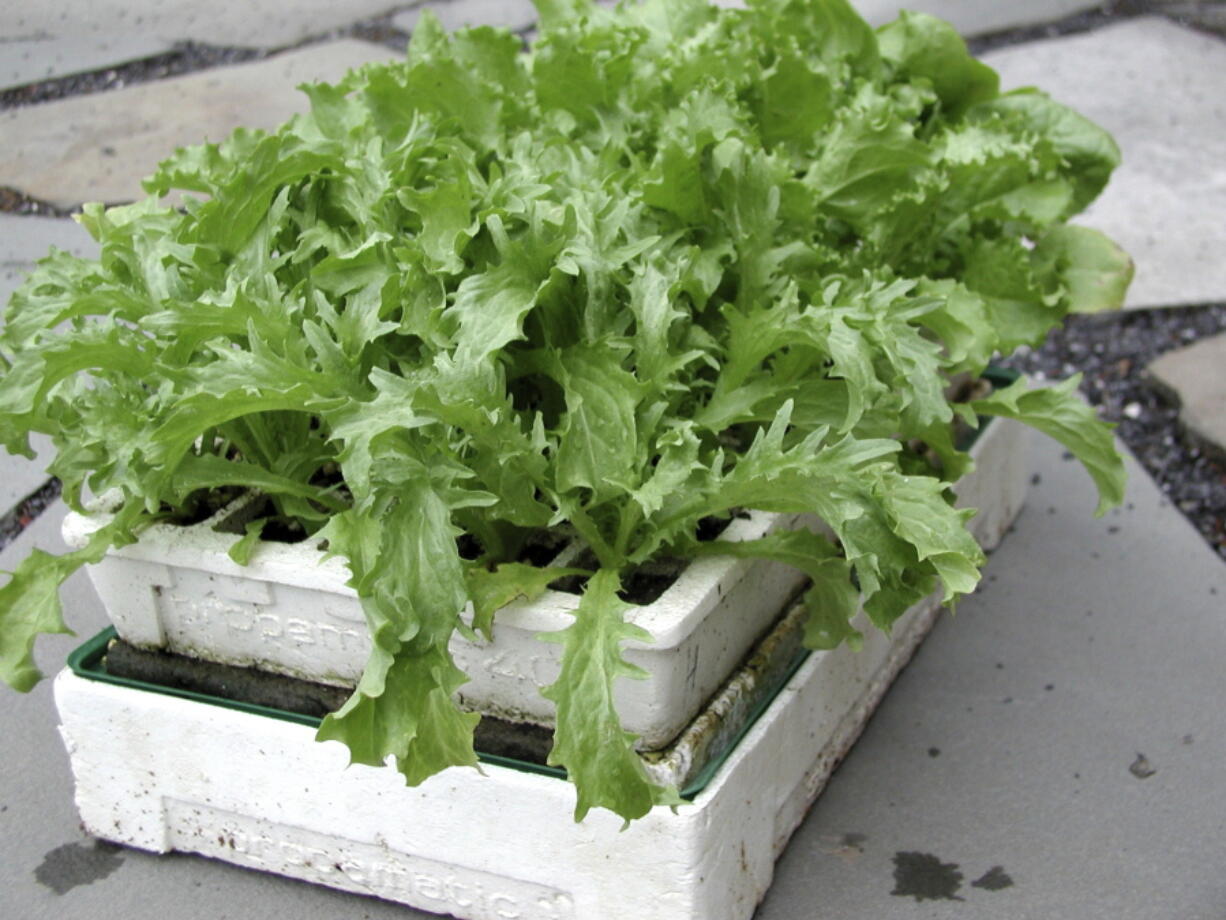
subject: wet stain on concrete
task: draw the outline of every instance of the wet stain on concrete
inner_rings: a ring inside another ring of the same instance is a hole
[[[115,872],[123,863],[123,855],[120,847],[102,842],[77,842],[59,846],[45,854],[43,861],[34,872],[37,881],[57,894],[62,895],[75,888],[101,880]]]
[[[970,883],[972,887],[979,888],[990,891],[997,891],[1014,886],[1013,879],[1005,872],[1002,866],[993,866],[982,877]]]
[[[964,879],[957,864],[941,862],[938,857],[927,853],[898,851],[893,857],[895,886],[892,895],[902,897],[914,897],[917,902],[927,900],[965,900],[957,895]]]
[[[1135,777],[1139,779],[1146,779],[1153,776],[1157,771],[1143,754],[1138,752],[1135,760],[1129,767],[1129,772]]]

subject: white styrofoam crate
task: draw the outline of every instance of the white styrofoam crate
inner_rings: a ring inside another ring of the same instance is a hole
[[[772,881],[774,861],[894,677],[927,631],[939,608],[931,596],[898,621],[891,637],[868,629],[863,650],[812,653],[693,802],[676,810],[657,808],[623,832],[616,816],[597,810],[580,823],[573,822],[574,791],[565,780],[497,765],[452,769],[410,789],[393,770],[347,765],[348,753],[338,742],[317,743],[309,726],[151,692],[93,681],[64,670],[55,681],[56,701],[76,783],[76,803],[86,830],[99,837],[156,852],[190,852],[468,920],[582,920],[599,917],[633,917],[637,920],[748,920]]]
[[[343,560],[325,558],[314,542],[261,544],[246,567],[235,564],[226,553],[237,537],[213,529],[228,509],[193,526],[153,525],[133,544],[114,551],[89,574],[120,636],[132,644],[339,685],[355,684],[369,652],[369,632]],[[663,748],[688,724],[803,583],[803,575],[782,564],[708,556],[692,563],[656,602],[636,608],[627,618],[653,636],[650,643],[629,642],[625,656],[649,675],[644,681],[621,681],[615,695],[625,728],[638,736],[641,751]],[[493,642],[473,643],[457,634],[451,647],[458,665],[471,679],[459,692],[463,705],[484,713],[549,725],[554,719],[553,704],[538,693],[557,677],[562,646],[537,640],[537,634],[565,629],[580,598],[549,590],[534,603],[514,602],[497,613]],[[990,548],[1000,538],[1001,524],[1020,504],[1026,483],[1015,474],[1024,462],[1024,428],[1016,423],[994,419],[971,449],[979,468],[957,485],[961,505],[983,509],[970,526],[982,545]],[[754,513],[732,521],[721,539],[751,540],[778,529],[814,524],[803,516]],[[63,525],[66,542],[80,546],[99,521],[70,514]],[[553,564],[563,565],[579,549],[572,545]]]

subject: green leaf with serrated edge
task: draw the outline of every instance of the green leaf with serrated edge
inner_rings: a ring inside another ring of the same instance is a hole
[[[20,564],[0,591],[0,679],[21,693],[30,691],[43,676],[33,661],[32,650],[39,634],[74,634],[64,623],[58,591],[60,584],[83,565],[99,562],[112,544],[130,542],[144,515],[141,503],[129,501],[112,518],[91,534],[85,547],[56,557],[37,548]]]
[[[764,559],[782,563],[805,573],[813,582],[804,595],[809,617],[806,621],[804,643],[811,649],[834,649],[845,641],[854,648],[859,648],[863,637],[850,623],[859,608],[860,594],[853,583],[851,567],[828,537],[806,530],[786,530],[772,533],[756,540],[738,541],[718,540],[696,546],[696,555],[725,555],[740,558]]]
[[[982,118],[998,115],[1011,119],[1024,131],[1047,140],[1067,164],[1065,171],[1074,183],[1076,191],[1067,216],[1082,210],[1101,192],[1113,170],[1120,164],[1121,158],[1119,147],[1107,132],[1083,116],[1034,89],[1020,89],[975,106],[968,114],[968,118]]]
[[[930,561],[945,585],[944,602],[948,603],[958,594],[966,594],[973,590],[979,579],[978,568],[984,561],[983,554],[975,540],[965,528],[965,523],[975,512],[971,510],[952,510],[945,491],[945,484],[931,477],[902,475],[889,473],[879,493],[883,507],[891,522],[891,529],[914,549],[919,559]]]
[[[63,622],[58,590],[61,583],[85,561],[74,562],[70,556],[53,556],[36,548],[21,564],[4,587],[0,589],[0,665],[0,678],[19,692],[29,692],[43,676],[34,663],[32,653],[35,640],[39,634],[59,634],[76,635]]]
[[[460,712],[451,695],[468,679],[454,664],[447,646],[466,601],[464,571],[454,540],[458,532],[449,521],[448,503],[430,482],[431,473],[419,466],[413,481],[388,488],[370,510],[353,510],[337,516],[321,534],[333,551],[346,555],[353,575],[351,583],[362,599],[373,642],[370,659],[355,692],[341,709],[325,718],[316,736],[321,740],[341,740],[349,747],[353,761],[379,766],[392,754],[407,782],[414,785],[451,765],[476,765],[471,736],[479,715]],[[393,558],[397,562],[390,572],[383,566]]]
[[[1063,312],[1051,303],[1035,274],[1030,252],[1019,240],[975,239],[963,250],[965,265],[962,280],[964,285],[982,298],[993,328],[997,333],[997,348],[1011,351],[1021,345],[1037,345],[1062,320]]]
[[[762,17],[774,27],[776,37],[783,35],[794,35],[801,43],[804,49],[819,59],[848,63],[858,73],[874,73],[879,65],[879,53],[872,29],[847,0],[823,0],[815,3],[810,0],[775,0],[759,4]]]
[[[829,76],[820,65],[814,67],[814,60],[800,51],[799,47],[782,46],[776,49],[776,59],[762,82],[762,108],[759,118],[764,142],[769,146],[792,143],[805,149],[811,142],[813,135],[829,122],[833,114],[832,103],[833,90]]]
[[[307,482],[278,474],[251,463],[230,461],[213,454],[187,455],[182,461],[175,476],[173,495],[177,503],[183,501],[194,491],[224,486],[235,486],[255,489],[262,492],[310,499],[326,506],[335,511],[344,509],[348,504],[325,489],[311,485]]]
[[[502,260],[498,265],[482,273],[469,275],[457,289],[454,303],[446,315],[458,324],[455,360],[464,369],[476,367],[486,362],[487,358],[521,336],[523,319],[536,304],[537,295],[546,281],[538,253],[530,257],[523,246],[513,244],[506,240],[499,220],[491,218],[489,225],[502,253]]]
[[[691,424],[682,424],[663,433],[658,439],[655,446],[658,454],[650,476],[640,487],[628,490],[648,518],[662,508],[667,498],[684,487],[693,472],[704,468],[700,459],[701,443]]]
[[[999,89],[999,78],[993,70],[970,56],[962,38],[950,24],[929,15],[903,10],[895,21],[878,30],[877,37],[882,57],[912,76],[928,79],[952,118],[957,118],[972,105],[995,98]]]
[[[557,355],[559,380],[566,395],[566,414],[556,462],[558,488],[564,491],[580,488],[590,489],[599,501],[619,491],[613,483],[633,479],[637,458],[637,436],[635,409],[641,394],[641,386],[632,374],[622,368],[618,353],[606,347],[593,346],[588,348],[574,348]]]
[[[1060,279],[1071,312],[1092,313],[1118,309],[1123,306],[1126,294],[1134,274],[1134,265],[1130,257],[1104,234],[1091,228],[1065,224],[1049,232],[1037,243],[1034,252],[1036,271],[1049,273]]]
[[[541,692],[557,706],[557,722],[549,764],[565,767],[576,788],[575,820],[580,821],[592,807],[609,808],[628,822],[646,814],[653,806],[682,804],[676,790],[652,783],[633,746],[635,736],[622,730],[614,703],[614,686],[618,677],[643,678],[646,674],[623,658],[621,645],[628,640],[650,641],[647,631],[626,622],[625,614],[632,607],[618,599],[619,581],[616,573],[602,568],[589,580],[572,624],[560,632],[544,634],[538,638],[563,644],[562,665],[558,680]]]
[[[976,413],[1016,419],[1054,438],[1072,453],[1084,466],[1097,487],[1099,500],[1095,514],[1100,516],[1123,501],[1126,475],[1122,459],[1116,448],[1111,431],[1115,426],[1100,421],[1092,408],[1079,397],[1077,391],[1082,375],[1078,374],[1054,386],[1031,389],[1024,378],[1020,378],[1008,387],[995,391],[991,396],[970,402],[970,406]]]
[[[857,226],[870,226],[875,214],[889,203],[892,197],[911,187],[933,159],[930,149],[914,136],[914,127],[902,119],[884,98],[866,95],[862,105],[842,110],[829,131],[829,137],[822,154],[810,167],[803,181],[816,191],[824,210]]]
[[[981,551],[963,527],[968,512],[957,511],[939,496],[943,486],[938,480],[900,475],[895,456],[901,446],[891,438],[859,441],[849,434],[835,444],[823,444],[826,433],[818,431],[788,449],[783,442],[791,420],[791,404],[784,404],[768,430],[760,434],[729,474],[713,479],[670,513],[687,520],[691,514],[715,514],[740,506],[780,512],[818,513],[838,538],[862,588],[866,610],[877,626],[886,628],[913,603],[927,594],[938,575],[945,579],[947,598],[973,588],[966,572],[982,563]],[[654,523],[669,532],[669,517],[662,515]],[[917,512],[927,517],[916,521]]]
[[[581,569],[553,567],[539,567],[517,562],[502,563],[492,570],[480,564],[468,566],[465,572],[467,593],[473,605],[473,629],[491,640],[494,617],[497,611],[518,598],[531,602],[541,596],[551,582],[570,575],[586,575],[591,573]]]
[[[954,374],[964,372],[977,375],[989,364],[995,347],[996,337],[988,321],[987,309],[983,297],[950,280],[934,281],[925,280],[917,289],[917,294],[937,297],[941,305],[918,318],[919,324],[936,335],[945,348],[944,361],[947,371]]]
[[[431,177],[432,184],[425,190],[405,189],[398,194],[400,202],[416,213],[421,221],[423,229],[416,239],[426,253],[426,267],[432,271],[460,274],[466,265],[459,255],[465,245],[479,230],[479,223],[473,219],[473,209],[478,200],[473,182],[481,177],[472,175],[475,157],[470,150],[465,156],[459,150],[436,166]]]

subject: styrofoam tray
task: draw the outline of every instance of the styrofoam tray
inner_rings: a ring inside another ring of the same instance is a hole
[[[346,583],[350,574],[341,559],[326,559],[313,543],[264,543],[244,568],[226,555],[236,536],[214,529],[229,510],[190,528],[155,524],[136,543],[114,551],[99,565],[89,568],[92,579],[121,637],[135,645],[268,670],[322,682],[352,686],[360,675],[369,651],[369,636],[358,599]],[[648,673],[647,680],[619,682],[616,699],[626,729],[638,735],[640,750],[656,750],[668,744],[698,712],[804,581],[799,572],[780,564],[708,556],[692,563],[656,602],[636,608],[627,618],[652,634],[652,643],[629,643],[625,657]],[[475,644],[457,635],[451,647],[458,664],[471,678],[460,691],[462,704],[480,712],[550,725],[554,706],[538,692],[557,677],[561,645],[537,641],[536,634],[565,629],[579,600],[575,595],[550,590],[534,603],[513,603],[498,613],[493,642]],[[971,451],[978,469],[958,483],[960,505],[982,509],[970,527],[983,546],[992,547],[1024,495],[1024,427],[998,418],[985,428]],[[817,524],[800,516],[756,513],[732,521],[721,539],[748,540],[782,528]],[[99,520],[70,514],[64,524],[65,540],[80,546]],[[571,546],[554,561],[562,566],[579,548]]]
[[[619,818],[595,811],[580,825],[572,822],[574,791],[565,780],[503,766],[449,770],[410,790],[393,770],[347,765],[349,755],[338,742],[318,743],[304,725],[156,693],[101,683],[64,671],[55,681],[55,696],[76,782],[76,801],[85,828],[95,836],[156,852],[193,852],[245,866],[472,920],[634,917],[638,920],[747,920],[771,883],[775,859],[897,672],[931,625],[938,609],[935,596],[916,606],[897,625],[891,638],[866,629],[865,648],[811,654],[702,791],[675,812],[659,807],[622,833]]]

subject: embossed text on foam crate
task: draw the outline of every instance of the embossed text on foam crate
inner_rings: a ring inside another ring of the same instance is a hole
[[[197,852],[255,868],[400,902],[441,914],[459,914],[479,920],[514,920],[528,916],[553,920],[574,920],[573,900],[568,894],[547,886],[394,851],[385,846],[354,841],[305,829],[240,815],[200,803],[166,799],[165,806],[173,849]]]
[[[349,624],[330,623],[318,618],[292,616],[270,604],[243,603],[214,595],[196,596],[164,592],[159,595],[158,605],[164,627],[171,635],[182,634],[184,643],[202,633],[217,636],[223,647],[236,638],[252,644],[252,648],[319,646],[325,649],[345,652],[358,651],[365,653],[369,648],[368,633]]]

